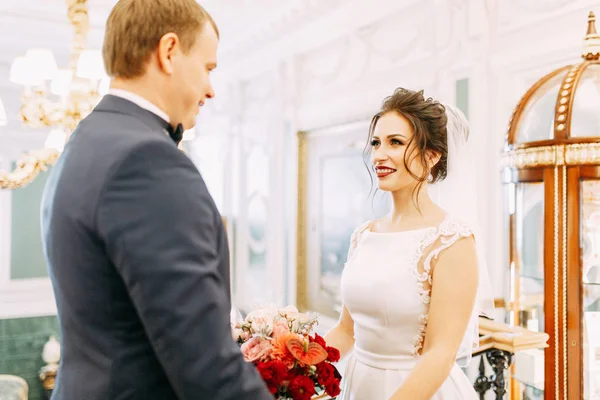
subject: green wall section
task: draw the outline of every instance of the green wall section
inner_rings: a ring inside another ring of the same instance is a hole
[[[465,78],[456,81],[456,105],[464,114],[467,119],[469,118],[469,112],[468,114],[469,104],[469,78]]]
[[[12,280],[44,277],[48,276],[46,264],[43,254],[42,248],[40,224],[40,206],[43,189],[48,177],[48,171],[41,173],[33,182],[22,188],[12,190],[11,209],[11,264],[10,276]]]
[[[42,357],[43,347],[51,335],[59,339],[59,330],[58,321],[56,316],[10,319],[0,320],[0,374],[7,374],[20,376],[28,382],[29,388],[29,400],[38,400],[43,399],[43,391],[38,375],[39,370],[44,364]]]

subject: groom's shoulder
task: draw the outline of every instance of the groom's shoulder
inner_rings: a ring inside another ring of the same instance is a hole
[[[81,122],[74,133],[70,145],[76,153],[85,154],[89,162],[95,164],[101,169],[106,169],[110,170],[127,159],[132,158],[138,159],[146,153],[148,157],[155,156],[177,158],[182,155],[169,137],[165,130],[155,123],[147,123],[134,116],[118,113],[105,113],[93,112]]]
[[[77,129],[82,140],[86,140],[91,144],[102,147],[106,147],[118,153],[118,150],[127,151],[128,148],[139,146],[145,143],[157,140],[166,144],[172,144],[171,140],[164,129],[160,128],[158,124],[154,121],[147,123],[135,116],[122,113],[93,112],[81,122]]]
[[[93,112],[81,122],[73,134],[63,153],[66,169],[69,174],[83,177],[87,183],[93,186],[105,186],[114,178],[121,175],[136,177],[142,174],[150,174],[156,170],[163,169],[167,166],[182,167],[193,172],[197,170],[185,154],[178,149],[166,132],[157,127],[149,126],[138,118],[118,113],[97,113]],[[133,175],[125,173],[134,170]]]

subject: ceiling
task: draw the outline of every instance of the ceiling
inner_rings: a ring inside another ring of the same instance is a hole
[[[217,23],[221,34],[218,72],[215,76],[215,84],[229,81],[233,75],[236,79],[245,79],[251,70],[255,70],[266,63],[274,63],[296,51],[307,50],[306,46],[322,43],[357,27],[347,24],[348,15],[363,15],[362,23],[366,24],[385,15],[398,6],[390,7],[390,0],[372,0],[367,10],[363,0],[202,0],[201,4],[209,11]],[[52,49],[59,68],[67,66],[74,31],[68,20],[66,0],[0,0],[0,97],[3,101],[9,121],[8,125],[0,128],[0,159],[11,159],[21,154],[23,149],[42,147],[46,134],[22,126],[18,118],[22,87],[9,81],[10,67],[15,57],[22,55],[30,48],[37,47]],[[99,49],[102,44],[105,22],[116,0],[88,0],[90,27],[87,43],[89,49]],[[393,4],[409,4],[418,0],[403,0]]]
[[[68,61],[70,43],[73,37],[73,29],[67,18],[66,0],[1,0],[0,5],[0,78],[0,88],[8,85],[8,72],[13,59],[32,47],[50,48],[54,53],[59,65],[64,65]],[[301,19],[311,12],[325,8],[316,0],[206,0],[200,2],[213,16],[217,22],[221,35],[220,55],[226,56],[244,46],[250,41],[271,37],[274,30],[288,28],[291,21]],[[88,5],[90,20],[90,31],[88,37],[88,48],[101,48],[105,22],[116,0],[88,0]],[[335,5],[345,0],[331,0],[326,3]]]
[[[74,31],[67,18],[67,6],[65,0],[0,0],[0,98],[3,102],[9,121],[8,125],[0,127],[0,159],[14,158],[26,148],[42,146],[46,135],[38,131],[23,127],[17,117],[23,88],[9,81],[10,67],[15,57],[23,55],[29,48],[38,47],[51,49],[55,56],[59,68],[67,65]],[[291,20],[305,16],[307,11],[316,9],[318,0],[206,0],[200,2],[212,15],[217,22],[221,33],[220,60],[227,59],[229,54],[237,54],[250,43],[256,43],[270,37],[278,29],[289,28]],[[105,22],[116,0],[87,0],[90,20],[90,29],[87,40],[88,49],[99,49],[102,44]],[[327,3],[335,4],[346,0],[331,0]]]

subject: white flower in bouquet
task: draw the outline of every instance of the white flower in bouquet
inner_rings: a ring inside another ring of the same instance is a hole
[[[251,330],[253,334],[266,337],[271,335],[273,331],[274,319],[270,318],[257,317],[251,320],[250,325],[251,323]]]
[[[288,315],[295,315],[299,313],[298,309],[294,306],[290,305],[286,306],[286,307],[279,309],[279,315],[285,317]]]
[[[246,317],[246,321],[251,322],[256,319],[260,318],[261,319],[274,321],[273,320],[279,316],[279,310],[275,307],[271,306],[264,308],[255,310],[249,313]]]
[[[314,314],[297,313],[292,315],[288,315],[287,318],[292,332],[303,334],[307,334],[313,330],[314,326],[318,324],[318,315]]]
[[[233,327],[232,330],[232,336],[235,341],[237,341],[241,339],[242,341],[246,341],[249,338],[250,334],[246,332],[242,329],[241,328]]]

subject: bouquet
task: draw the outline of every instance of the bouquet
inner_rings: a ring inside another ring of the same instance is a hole
[[[339,361],[340,353],[336,348],[328,346],[323,338],[316,333],[310,335],[317,322],[317,317],[302,313],[292,306],[280,309],[273,307],[255,310],[232,325],[233,336],[239,345],[245,360],[254,364],[274,397],[279,400],[308,400],[316,396],[330,395],[334,399],[340,392],[341,375],[333,364]]]

